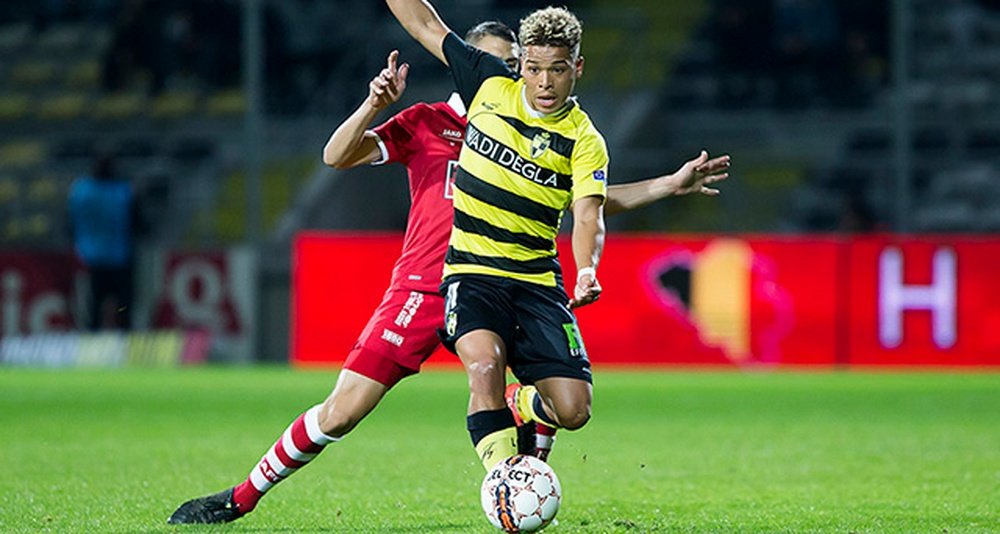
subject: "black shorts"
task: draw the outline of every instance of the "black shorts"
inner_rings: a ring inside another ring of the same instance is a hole
[[[454,353],[456,341],[471,330],[484,329],[494,332],[504,341],[507,349],[507,365],[522,384],[531,384],[543,378],[564,377],[592,381],[590,364],[575,317],[568,305],[568,297],[561,286],[551,287],[505,278],[483,275],[456,275],[447,277],[440,288],[445,298],[445,328],[441,333],[442,343]]]

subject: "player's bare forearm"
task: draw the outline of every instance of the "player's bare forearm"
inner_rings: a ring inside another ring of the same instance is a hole
[[[450,31],[428,1],[424,0],[385,0],[394,15],[407,32],[425,48],[446,65],[447,61],[443,51],[443,42],[445,37]]]
[[[409,65],[405,63],[398,65],[399,51],[393,50],[388,54],[386,66],[369,84],[369,92],[367,97],[353,114],[339,126],[331,136],[324,148],[324,163],[335,168],[349,168],[359,165],[376,161],[380,154],[375,134],[366,131],[381,110],[399,101],[406,88]]]
[[[730,156],[726,155],[710,159],[707,152],[703,151],[698,157],[688,161],[674,173],[627,184],[616,185],[608,187],[608,197],[604,213],[609,216],[642,207],[664,198],[697,192],[709,196],[721,194],[719,190],[708,186],[728,178],[728,170],[731,164]]]
[[[337,128],[330,137],[323,150],[323,160],[326,165],[339,169],[351,168],[359,165],[371,163],[377,160],[380,154],[374,134],[366,133],[368,128],[377,116],[379,110],[375,108],[366,100],[343,122]]]
[[[673,190],[670,186],[669,175],[648,179],[633,183],[608,186],[608,195],[605,210],[605,215],[612,216],[631,210],[639,208],[671,195]]]
[[[589,304],[597,300],[602,290],[597,278],[596,269],[602,253],[605,239],[605,230],[602,201],[601,197],[585,197],[574,202],[573,209],[573,215],[574,219],[572,237],[572,247],[578,274],[573,297],[569,303],[571,307],[577,307]]]

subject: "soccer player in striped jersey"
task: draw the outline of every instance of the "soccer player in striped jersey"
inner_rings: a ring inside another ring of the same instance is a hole
[[[516,425],[533,422],[552,428],[579,429],[590,419],[592,391],[590,365],[572,308],[595,302],[603,291],[596,274],[604,240],[603,212],[607,193],[608,155],[604,139],[572,96],[577,79],[583,74],[584,59],[580,54],[582,27],[574,15],[564,8],[538,9],[520,22],[520,76],[495,57],[471,46],[449,30],[429,3],[422,0],[386,0],[392,12],[410,35],[449,68],[468,112],[468,124],[454,188],[454,220],[445,263],[442,291],[446,296],[444,344],[461,358],[471,385],[466,424],[476,451],[486,469],[517,452]],[[572,249],[577,271],[572,298],[567,302],[554,240],[564,210],[573,211]],[[505,392],[505,371],[508,366],[523,385]]]
[[[323,161],[331,167],[349,168],[367,164],[403,163],[408,169],[412,203],[402,254],[394,267],[392,281],[384,298],[348,356],[334,389],[324,402],[298,416],[239,485],[222,492],[186,502],[170,517],[170,523],[220,523],[234,520],[252,511],[264,493],[317,456],[326,445],[344,437],[378,404],[386,392],[405,376],[414,375],[440,344],[436,330],[442,327],[444,299],[437,291],[451,227],[453,179],[466,126],[465,108],[457,94],[446,102],[411,105],[374,129],[369,129],[379,112],[398,100],[405,90],[408,66],[398,64],[398,52],[390,53],[386,68],[370,82],[368,98],[334,132],[324,148]],[[728,156],[709,160],[704,153],[671,174],[635,183],[609,187],[608,213],[619,213],[667,197],[697,192],[708,195],[719,194],[710,185],[727,177]],[[498,57],[513,68],[518,65],[516,36],[510,28],[500,22],[484,22],[466,33],[466,41]],[[398,346],[381,337],[383,330],[399,331],[404,341]],[[542,445],[551,443],[543,434]]]

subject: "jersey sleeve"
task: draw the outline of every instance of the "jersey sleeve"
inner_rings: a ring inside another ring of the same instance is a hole
[[[500,58],[471,46],[452,32],[446,36],[442,46],[458,92],[466,106],[470,106],[476,93],[484,81],[492,77],[501,76],[511,78],[517,78],[516,74],[507,67]]]
[[[418,106],[412,106],[403,110],[372,130],[375,135],[381,154],[380,158],[373,163],[373,165],[396,162],[405,164],[409,162],[416,150],[414,139],[416,138],[416,131],[419,120],[420,111]]]
[[[572,169],[573,193],[573,201],[589,196],[598,196],[606,199],[607,193],[609,156],[604,138],[597,131],[592,131],[579,139],[574,148],[571,160]]]

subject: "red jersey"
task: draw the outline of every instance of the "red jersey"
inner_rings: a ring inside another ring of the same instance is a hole
[[[399,162],[407,166],[411,203],[402,252],[394,267],[391,284],[392,288],[431,292],[437,292],[441,279],[453,218],[452,191],[466,125],[463,106],[453,98],[448,103],[440,102],[431,104],[419,103],[405,109],[372,131],[378,136],[382,158],[376,163]]]

